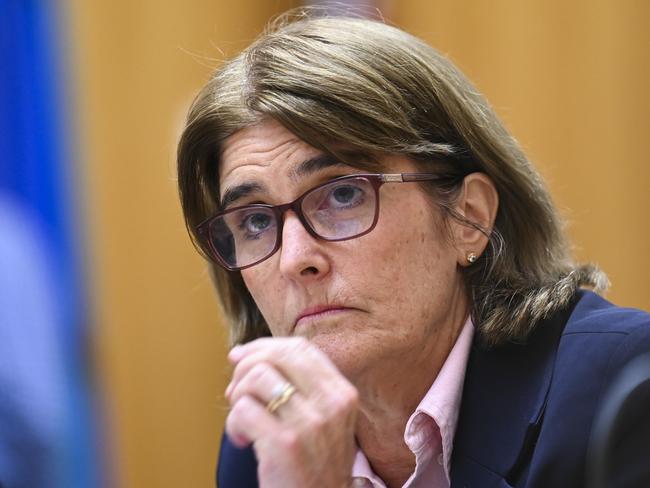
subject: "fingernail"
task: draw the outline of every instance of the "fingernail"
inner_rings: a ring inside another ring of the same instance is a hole
[[[233,386],[232,382],[230,382],[227,387],[225,391],[225,397],[229,399],[230,394],[233,387]]]

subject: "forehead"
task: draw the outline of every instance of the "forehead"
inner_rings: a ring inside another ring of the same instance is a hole
[[[310,146],[277,122],[272,120],[267,120],[254,125],[243,128],[226,139],[222,147],[220,162],[220,187],[232,181],[244,177],[268,173],[283,177],[289,176],[293,168],[305,160],[321,154],[321,152]]]

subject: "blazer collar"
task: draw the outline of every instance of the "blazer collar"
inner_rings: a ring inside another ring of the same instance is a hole
[[[543,418],[548,393],[552,379],[557,349],[562,332],[576,301],[570,307],[541,322],[524,344],[510,344],[488,349],[480,344],[480,333],[476,334],[468,364],[457,430],[454,442],[451,476],[453,486],[510,486],[506,480],[513,482],[525,475],[524,471],[532,454]]]

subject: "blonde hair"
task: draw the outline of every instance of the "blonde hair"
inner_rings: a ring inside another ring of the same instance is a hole
[[[178,149],[178,174],[181,201],[188,230],[199,250],[205,245],[195,231],[197,224],[218,211],[220,151],[223,141],[239,129],[269,118],[278,121],[310,145],[345,159],[336,148],[345,147],[365,154],[398,153],[412,157],[423,169],[450,172],[463,176],[477,170],[491,177],[499,193],[500,205],[486,252],[464,272],[474,322],[485,343],[493,345],[524,339],[544,317],[568,305],[580,285],[603,290],[608,280],[596,267],[575,265],[559,217],[541,177],[482,96],[450,61],[420,40],[396,28],[380,22],[355,18],[299,16],[282,18],[239,55],[219,68],[193,101]],[[230,322],[232,343],[242,343],[270,333],[239,272],[228,272],[213,264],[212,272],[224,310]],[[430,191],[449,219],[463,219],[452,211],[454,192]]]

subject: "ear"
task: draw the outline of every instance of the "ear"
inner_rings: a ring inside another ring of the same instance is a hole
[[[479,257],[484,251],[488,242],[488,237],[494,225],[499,203],[498,193],[492,180],[484,173],[474,172],[464,178],[462,191],[455,209],[462,216],[481,227],[488,235],[486,235],[475,227],[452,220],[454,238],[458,253],[457,262],[463,267],[471,264],[467,257],[472,253]]]

